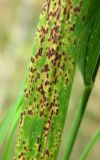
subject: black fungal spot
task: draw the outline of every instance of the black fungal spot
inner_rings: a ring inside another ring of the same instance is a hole
[[[52,57],[54,54],[55,56],[56,50],[52,48],[48,50],[47,54],[48,58]]]
[[[35,57],[31,56],[31,62],[34,63],[34,58]]]
[[[80,7],[78,6],[74,8],[74,12],[76,16],[80,11]]]
[[[86,15],[85,14],[82,18],[83,23],[86,19]]]
[[[40,113],[40,117],[43,116],[44,116],[44,111],[43,109]]]
[[[32,116],[33,115],[33,111],[32,110],[28,110],[28,114]]]
[[[30,68],[30,72],[34,73],[35,69],[31,66]]]
[[[48,72],[49,70],[49,65],[47,64],[43,66],[45,67],[41,70],[44,72]]]
[[[74,40],[74,45],[78,44],[77,43],[77,40],[75,38]]]
[[[37,58],[42,55],[42,52],[43,48],[39,48],[38,53],[37,51],[36,58]]]
[[[45,82],[45,86],[48,86],[49,85],[49,81],[48,80]]]
[[[70,27],[70,31],[72,31],[72,33],[75,29],[75,24],[74,24]]]
[[[47,155],[49,156],[49,150],[47,148],[45,152],[46,154]]]
[[[41,148],[41,144],[39,142],[38,152],[40,152]]]
[[[54,15],[58,21],[59,17],[60,19],[60,13],[61,9],[60,10],[59,6],[54,14]]]

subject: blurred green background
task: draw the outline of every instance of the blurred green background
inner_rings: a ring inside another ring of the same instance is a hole
[[[32,51],[33,41],[37,25],[39,20],[39,16],[41,12],[43,0],[0,0],[0,120],[5,115],[8,110],[10,106],[14,104],[16,100],[20,90],[24,77],[27,65],[31,55]],[[100,126],[100,71],[99,69],[98,75],[96,79],[95,85],[87,107],[77,139],[77,141],[74,148],[73,153],[70,159],[73,160],[78,160],[78,158],[81,153],[90,139],[91,135],[92,137],[96,131]],[[83,85],[82,78],[78,70],[77,69],[75,80],[73,87],[72,94],[70,102],[70,107],[68,115],[68,119],[65,126],[65,131],[63,135],[63,141],[61,147],[59,156],[58,160],[62,160],[62,156],[64,152],[65,145],[67,133],[68,133],[75,111],[77,108],[80,96],[81,96]],[[89,160],[100,160],[100,142],[98,142],[98,143],[95,147],[91,153],[89,157]],[[2,152],[3,148],[1,146],[0,151],[0,160],[2,160],[1,155],[2,157]]]

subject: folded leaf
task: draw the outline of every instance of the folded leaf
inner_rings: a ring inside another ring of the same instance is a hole
[[[98,70],[100,62],[99,60],[100,56],[100,4],[97,3],[99,5],[97,6],[95,2],[94,9],[95,7],[95,11],[91,8],[94,6],[92,5],[88,12],[88,14],[86,22],[84,27],[83,32],[81,36],[80,47],[80,51],[81,53],[79,55],[79,67],[81,71],[83,76],[84,82],[87,85],[89,85],[94,82],[96,74]],[[94,11],[94,15],[93,12],[93,10]],[[99,1],[95,1],[97,2]]]

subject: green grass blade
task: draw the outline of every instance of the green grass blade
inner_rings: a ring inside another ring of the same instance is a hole
[[[89,8],[88,13],[87,22],[91,21],[91,20],[96,13],[97,13],[100,8],[100,1],[98,0],[93,1],[95,0],[89,0]]]
[[[16,128],[18,123],[21,111],[19,111],[22,109],[19,109],[18,113],[17,111],[15,118],[16,117],[14,121],[13,121],[11,126],[10,129],[10,130],[7,135],[6,149],[4,150],[4,154],[3,159],[6,160],[10,160],[12,156],[12,154],[14,150],[13,146],[14,148],[14,144],[13,139]]]
[[[87,19],[83,32],[82,38],[80,44],[81,42],[81,54],[79,56],[79,67],[82,73],[85,85],[88,85],[94,82],[96,75],[97,72],[99,67],[98,63],[100,63],[98,60],[99,60],[100,54],[100,3],[99,5],[98,3],[99,7],[97,6],[96,10],[93,15],[93,10],[92,12],[92,16],[91,18],[87,18]],[[89,16],[90,17],[91,13]]]
[[[80,159],[78,160],[87,160],[89,155],[93,148],[96,144],[98,142],[100,142],[100,130],[98,130],[94,137],[93,137],[89,143],[86,147],[82,154]]]
[[[12,106],[9,111],[5,116],[1,122],[0,125],[0,145],[1,145],[5,137],[10,129],[10,128],[12,124],[12,121],[14,124],[14,120],[16,123],[16,115],[21,104],[23,95],[20,94],[20,95],[15,105]]]
[[[82,97],[79,105],[77,109],[77,111],[74,118],[70,131],[67,137],[66,149],[64,157],[64,160],[69,160],[69,159],[71,155],[72,150],[77,136],[77,134],[79,130],[79,128],[81,124],[82,118],[83,118],[87,103],[88,103],[88,100],[92,90],[93,86],[86,86],[84,89]]]

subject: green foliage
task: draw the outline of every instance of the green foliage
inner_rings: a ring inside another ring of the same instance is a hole
[[[81,52],[79,55],[79,66],[81,70],[84,80],[85,85],[88,85],[94,82],[96,74],[98,70],[100,61],[99,62],[100,54],[100,4],[97,5],[99,6],[96,6],[94,14],[93,13],[93,9],[94,5],[91,6],[91,10],[89,9],[90,13],[89,11],[88,14],[84,29],[82,35],[81,44],[80,48]]]
[[[69,160],[70,155],[77,135],[78,131],[92,88],[92,84],[95,79],[99,65],[100,51],[100,6],[98,0],[94,1],[80,0],[67,1],[63,0],[59,1],[50,0],[52,1],[45,1],[42,14],[38,25],[34,41],[33,48],[33,52],[28,68],[26,72],[26,77],[23,89],[15,105],[11,109],[0,125],[0,143],[1,145],[9,128],[7,143],[6,152],[5,150],[4,160],[11,160],[12,140],[13,136],[19,120],[20,118],[18,133],[18,137],[16,146],[15,157],[16,160],[20,159],[37,160],[55,160],[57,157],[63,131],[65,120],[67,113],[73,80],[75,73],[76,64],[78,59],[78,63],[84,79],[85,85],[83,96],[73,123],[71,131],[66,146],[66,153],[64,159]],[[83,157],[87,157],[93,145],[91,142]]]
[[[80,160],[87,160],[88,157],[94,146],[94,144],[95,146],[97,142],[100,142],[100,130],[98,130],[94,136],[90,141],[88,145],[86,147],[80,158]]]
[[[10,160],[12,157],[13,152],[14,148],[13,150],[14,144],[13,138],[14,136],[15,130],[18,124],[19,117],[20,113],[20,110],[19,113],[15,115],[16,119],[15,117],[16,121],[11,125],[10,132],[9,134],[8,132],[7,139],[7,144],[4,152],[3,159],[6,160]]]
[[[82,97],[81,98],[79,105],[77,109],[77,112],[76,113],[73,121],[72,124],[70,131],[67,137],[66,150],[64,157],[64,160],[68,160],[69,159],[74,145],[78,132],[83,116],[85,111],[88,100],[91,93],[92,87],[93,86],[85,86]]]
[[[78,60],[79,68],[81,71],[83,77],[84,83],[84,88],[82,97],[73,122],[68,136],[67,137],[66,150],[64,158],[64,160],[68,160],[71,154],[77,135],[82,119],[85,111],[88,100],[92,90],[94,81],[96,77],[100,62],[100,5],[97,0],[95,3],[92,1],[90,1],[87,14],[85,16],[85,22],[81,36],[79,50],[79,56]],[[91,150],[92,147],[92,144],[89,145],[91,146],[89,149]],[[85,156],[87,156],[88,152],[85,152]]]
[[[5,136],[10,133],[15,125],[16,127],[16,122],[18,121],[18,117],[20,117],[21,106],[20,108],[22,100],[22,96],[20,95],[16,103],[14,103],[16,104],[12,106],[9,111],[2,120],[0,124],[0,146],[4,140]]]
[[[89,0],[89,7],[87,19],[87,22],[91,20],[98,11],[100,8],[100,1],[98,0],[93,1],[95,0]]]

